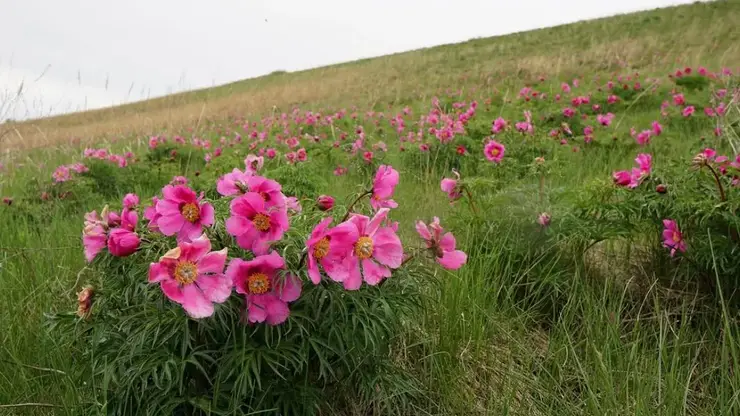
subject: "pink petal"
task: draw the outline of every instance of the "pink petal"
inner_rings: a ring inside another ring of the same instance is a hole
[[[439,243],[439,245],[443,250],[448,252],[450,251],[454,251],[456,247],[456,241],[454,237],[451,232],[450,234],[449,232],[443,236]]]
[[[278,299],[271,299],[266,302],[266,307],[267,313],[266,322],[271,325],[278,325],[284,323],[287,319],[290,312],[288,307],[286,303]]]
[[[385,278],[390,277],[391,273],[387,267],[379,265],[373,261],[369,259],[362,260],[362,265],[364,277],[365,282],[372,286],[376,285]]]
[[[151,263],[149,269],[149,273],[148,280],[150,283],[159,282],[166,280],[171,280],[168,268],[160,263]]]
[[[355,257],[348,257],[348,265],[347,263],[348,274],[347,278],[343,280],[344,288],[347,290],[357,290],[361,287],[362,281],[362,276],[360,272],[360,265],[358,259]]]
[[[373,239],[374,243],[373,257],[382,264],[392,268],[399,268],[403,260],[403,248],[399,238],[389,227],[385,227],[378,229]]]
[[[253,228],[253,223],[246,218],[242,216],[230,216],[225,222],[227,232],[231,235],[238,236],[243,234]]]
[[[247,262],[240,259],[236,258],[231,260],[225,272],[226,277],[236,289],[237,293],[244,294],[248,293],[245,280],[246,274]]]
[[[182,185],[172,186],[174,185],[168,185],[163,188],[162,192],[164,199],[171,200],[180,203],[184,203],[193,202],[196,200],[196,196],[195,192],[186,186]]]
[[[173,279],[165,279],[160,282],[161,289],[166,297],[172,301],[181,304],[184,300],[184,295],[183,288]]]
[[[249,295],[247,300],[248,302],[248,320],[251,322],[264,322],[267,317],[266,301],[263,295]]]
[[[183,298],[182,305],[189,316],[196,319],[208,317],[214,313],[213,303],[206,298],[201,290],[194,284],[191,284],[183,287]]]
[[[292,302],[296,300],[300,297],[301,291],[301,281],[295,276],[291,274],[287,274],[282,281],[277,282],[275,290],[279,297],[279,299],[285,302]]]
[[[386,220],[389,210],[390,212],[389,208],[380,208],[377,212],[373,218],[369,223],[366,230],[365,229],[365,234],[370,236],[374,235],[382,221]]]
[[[157,225],[161,233],[167,236],[171,236],[175,234],[181,230],[183,226],[186,221],[182,215],[178,212],[177,214],[173,215],[165,216],[161,216],[157,221]]]
[[[264,200],[260,194],[252,192],[249,192],[235,199],[231,203],[231,213],[237,215],[243,216],[247,218],[251,218],[258,213],[264,212]]]
[[[320,284],[321,279],[321,275],[319,270],[318,265],[313,255],[309,254],[308,257],[308,274],[312,282],[316,285]]]
[[[453,251],[445,251],[443,257],[437,259],[440,265],[447,269],[454,270],[459,269],[462,265],[466,263],[467,256],[464,252],[459,250]]]
[[[416,224],[416,229],[421,238],[427,241],[430,241],[432,237],[430,232],[427,226],[424,222],[419,220]]]
[[[169,200],[158,200],[154,206],[156,212],[162,215],[174,215],[180,213],[180,204],[177,202]]]
[[[211,252],[204,255],[197,264],[198,272],[206,274],[207,273],[222,273],[224,268],[227,256],[227,248],[217,251]]]
[[[204,297],[211,302],[222,303],[228,298],[231,293],[232,286],[227,278],[224,275],[218,274],[213,276],[199,275],[196,283],[197,285],[203,293]]]
[[[200,207],[200,223],[206,226],[210,226],[213,225],[215,218],[215,213],[212,204],[205,202]]]

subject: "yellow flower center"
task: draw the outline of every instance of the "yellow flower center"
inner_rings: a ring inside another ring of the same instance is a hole
[[[500,151],[499,150],[498,148],[493,148],[491,151],[492,156],[498,156]]]
[[[681,241],[681,237],[678,232],[675,232],[674,230],[672,237],[673,242],[676,243],[680,242]]]
[[[363,236],[358,239],[354,246],[354,251],[355,255],[361,259],[367,259],[371,257],[373,253],[373,242],[371,238],[367,236]]]
[[[261,213],[257,213],[252,220],[253,224],[258,231],[265,232],[270,229],[270,218],[266,215]]]
[[[329,251],[330,245],[328,237],[324,237],[316,243],[313,247],[313,257],[317,260],[321,260],[327,255]]]
[[[184,218],[191,223],[194,223],[200,219],[200,214],[198,205],[194,203],[186,203],[181,208],[181,212]]]
[[[263,273],[255,273],[248,276],[247,281],[248,289],[250,294],[262,294],[267,292],[270,288],[270,283],[269,279],[267,275]]]
[[[177,282],[182,285],[188,285],[192,283],[196,280],[198,270],[196,265],[191,262],[179,262],[175,269],[174,277]]]

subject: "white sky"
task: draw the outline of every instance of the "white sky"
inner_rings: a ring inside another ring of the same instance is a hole
[[[117,0],[0,0],[0,122],[6,118],[20,119],[115,105],[184,90],[209,86],[261,75],[277,70],[297,70],[435,45],[532,29],[614,14],[692,2],[684,0],[376,0]],[[25,90],[20,99],[10,102],[23,81]]]

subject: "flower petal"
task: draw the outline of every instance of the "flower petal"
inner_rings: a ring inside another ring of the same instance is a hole
[[[194,283],[183,287],[183,297],[182,306],[190,317],[197,319],[208,317],[214,313],[213,303],[207,299],[202,291]]]

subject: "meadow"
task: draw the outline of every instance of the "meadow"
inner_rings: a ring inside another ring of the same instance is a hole
[[[740,413],[740,293],[740,42],[740,1],[719,1],[650,11],[444,46],[295,73],[279,72],[251,80],[107,109],[0,125],[0,414],[79,414],[566,415],[731,415]],[[191,297],[184,290],[198,286],[202,290]]]

